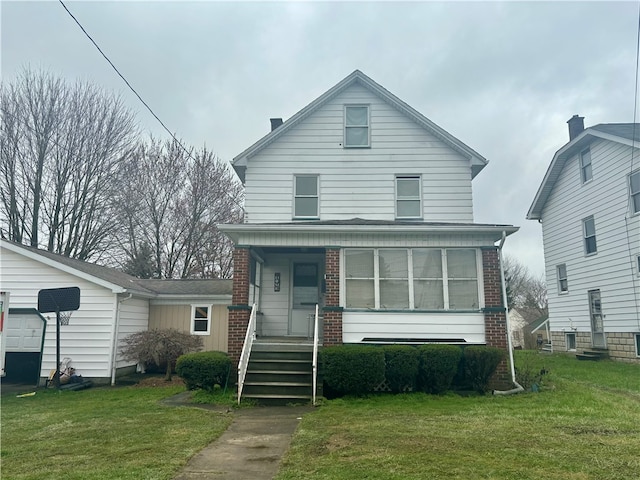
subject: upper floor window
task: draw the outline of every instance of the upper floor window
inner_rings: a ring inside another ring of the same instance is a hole
[[[195,305],[192,306],[191,319],[191,334],[196,335],[210,335],[211,313],[211,306],[203,306]]]
[[[630,185],[630,194],[632,213],[640,213],[640,170],[630,175],[629,179]]]
[[[478,279],[478,268],[477,249],[446,249],[415,248],[413,249],[348,249],[344,250],[345,270],[345,308],[356,308],[390,310],[478,310],[480,306],[480,287]]]
[[[566,264],[561,264],[556,267],[557,272],[558,286],[558,292],[563,293],[568,292],[568,284],[567,271]]]
[[[345,108],[345,120],[344,143],[344,147],[370,147],[369,106],[365,105],[347,105]]]
[[[319,177],[316,175],[296,175],[294,178],[294,218],[319,218]]]
[[[596,234],[594,217],[590,216],[583,220],[583,231],[585,251],[586,255],[597,253]]]
[[[592,179],[592,170],[590,149],[586,149],[580,153],[580,161],[581,175],[582,183],[586,183]]]
[[[396,218],[422,218],[421,197],[421,182],[420,176],[396,176]]]

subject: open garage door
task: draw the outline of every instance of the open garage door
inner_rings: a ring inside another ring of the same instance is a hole
[[[5,320],[4,331],[6,345],[5,362],[6,381],[12,383],[20,383],[37,385],[39,381],[41,368],[43,343],[46,329],[46,320],[36,309],[10,308],[8,316]]]

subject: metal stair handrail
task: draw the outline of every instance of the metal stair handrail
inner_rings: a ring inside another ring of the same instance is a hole
[[[240,404],[242,392],[247,371],[252,347],[256,337],[256,304],[254,303],[252,307],[244,342],[238,366],[238,404]]]
[[[316,403],[317,379],[317,375],[318,367],[317,363],[319,336],[319,330],[318,326],[319,322],[318,308],[318,304],[315,305],[314,330],[313,350],[312,369],[313,370],[312,377],[312,403],[315,407]]]

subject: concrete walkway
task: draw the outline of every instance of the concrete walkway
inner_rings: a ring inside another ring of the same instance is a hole
[[[254,407],[233,411],[233,421],[227,430],[217,439],[193,457],[174,480],[202,480],[206,479],[225,480],[271,480],[277,472],[283,455],[288,449],[292,436],[296,429],[303,414],[312,411],[312,407]]]

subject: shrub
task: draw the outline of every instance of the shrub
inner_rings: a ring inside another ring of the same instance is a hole
[[[156,365],[166,365],[166,370],[165,379],[170,381],[176,359],[180,356],[186,353],[202,349],[202,340],[200,337],[191,335],[172,329],[159,330],[153,329],[136,332],[124,338],[120,351],[125,359],[145,364],[153,362]]]
[[[235,376],[230,375],[231,364],[231,360],[226,353],[215,351],[206,351],[187,354],[178,358],[176,365],[176,372],[183,380],[190,391],[199,388],[210,392],[213,391],[216,385],[224,386],[231,379],[232,384]]]
[[[488,391],[488,384],[491,377],[496,370],[499,364],[506,357],[506,352],[500,348],[481,346],[469,346],[464,349],[465,373],[473,389],[481,393]]]
[[[393,393],[403,392],[408,388],[414,391],[417,379],[419,362],[417,349],[411,346],[405,345],[388,345],[383,348],[385,356],[385,377]]]
[[[428,393],[433,393],[437,394],[442,393],[450,389],[453,379],[456,375],[462,354],[461,348],[454,345],[429,344],[418,347],[419,357],[419,367],[418,380],[419,388]]]
[[[359,345],[342,345],[324,348],[321,355],[324,381],[333,390],[340,394],[347,394],[360,395],[370,392],[385,379],[385,357],[384,350],[375,346]]]

